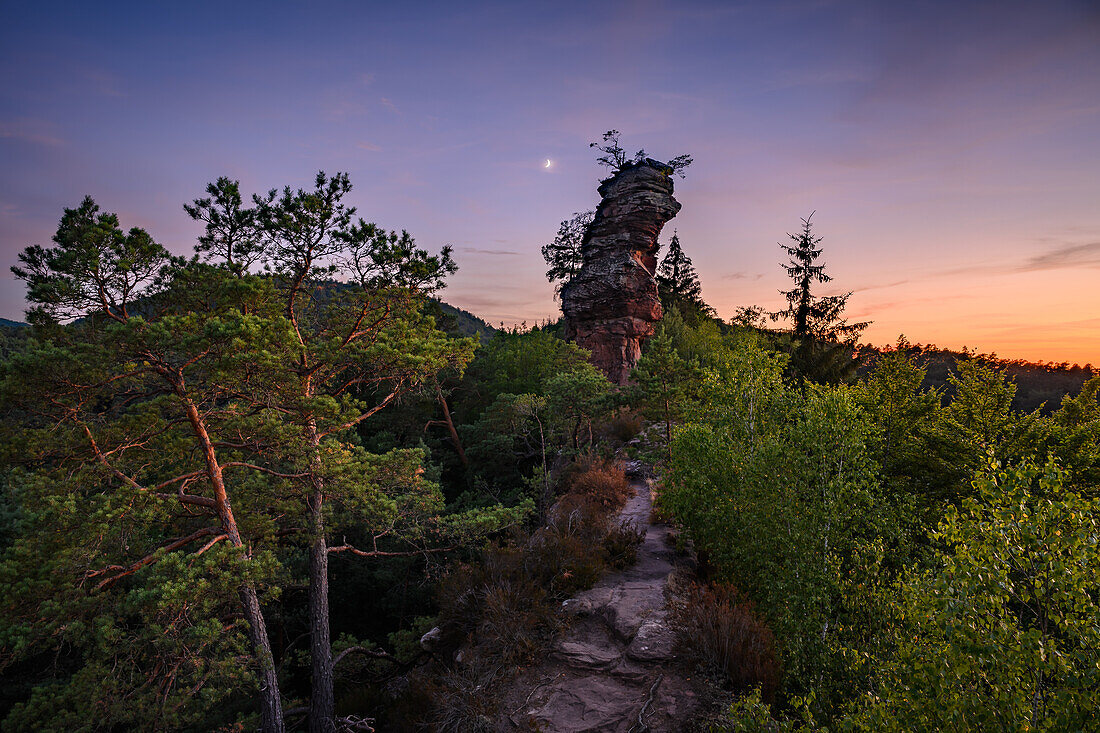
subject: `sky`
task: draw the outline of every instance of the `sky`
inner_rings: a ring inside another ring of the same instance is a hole
[[[600,169],[588,144],[610,128],[621,130],[623,146],[664,160],[686,152],[696,159],[675,189],[683,210],[665,229],[662,243],[676,230],[700,276],[704,298],[726,318],[741,304],[780,308],[785,280],[779,243],[810,213],[832,281],[821,294],[851,291],[849,317],[873,322],[863,340],[880,345],[907,340],[1026,359],[1100,364],[1100,11],[1095,0],[1028,2],[848,2],[817,0],[746,2],[308,2],[0,2],[0,317],[22,318],[24,288],[7,270],[26,245],[48,244],[63,210],[89,194],[126,227],[141,226],[176,254],[190,253],[200,229],[181,209],[219,175],[238,179],[246,192],[310,185],[317,170],[349,172],[360,216],[390,229],[406,229],[429,251],[451,243],[459,268],[442,297],[494,323],[538,322],[560,313],[539,252],[564,218],[596,207]]]

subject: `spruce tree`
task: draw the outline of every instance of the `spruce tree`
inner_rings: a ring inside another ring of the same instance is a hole
[[[683,314],[700,313],[707,316],[713,315],[713,309],[704,302],[701,295],[701,285],[691,260],[683,250],[675,230],[668,249],[657,270],[655,277],[663,306],[667,311],[677,306]]]
[[[803,225],[801,233],[786,235],[795,243],[791,245],[779,244],[791,258],[783,266],[794,283],[793,289],[780,291],[787,301],[787,308],[768,314],[772,319],[789,318],[792,325],[791,333],[793,337],[791,367],[793,371],[801,376],[823,382],[844,382],[853,375],[856,365],[853,353],[856,340],[869,323],[850,323],[842,316],[851,292],[829,296],[813,295],[813,285],[831,282],[832,278],[825,273],[825,266],[817,261],[823,251],[819,245],[823,238],[813,236],[811,221],[814,211],[809,216],[801,220]]]

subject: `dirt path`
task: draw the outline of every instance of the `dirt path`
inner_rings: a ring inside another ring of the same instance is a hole
[[[497,731],[531,730],[578,733],[585,731],[676,731],[698,706],[697,695],[676,660],[675,637],[666,624],[665,589],[676,566],[676,553],[667,543],[668,526],[649,524],[651,501],[648,486],[637,480],[632,485],[636,493],[620,513],[620,519],[647,530],[634,567],[607,576],[595,586],[564,602],[562,611],[575,617],[568,629],[557,639],[553,653],[543,662],[523,672],[505,691]]]

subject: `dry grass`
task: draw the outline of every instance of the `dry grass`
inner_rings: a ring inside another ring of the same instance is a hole
[[[743,597],[731,584],[709,586],[693,583],[685,587],[673,607],[672,622],[686,651],[699,664],[723,675],[736,693],[759,689],[763,700],[770,700],[779,681],[780,668],[772,632],[756,613],[752,603]]]
[[[613,526],[602,539],[602,546],[606,559],[607,564],[614,569],[623,570],[633,565],[637,559],[638,548],[645,538],[646,530],[643,528],[639,528],[632,523],[624,523]]]

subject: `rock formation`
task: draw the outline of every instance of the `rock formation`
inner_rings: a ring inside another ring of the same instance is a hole
[[[600,204],[582,242],[582,266],[577,275],[562,288],[561,300],[566,322],[566,337],[592,353],[592,362],[616,384],[625,384],[641,353],[641,346],[655,331],[655,324],[663,315],[654,277],[658,237],[665,223],[674,217],[682,206],[673,198],[672,170],[665,164],[648,158],[636,164],[629,164],[599,186]]]

